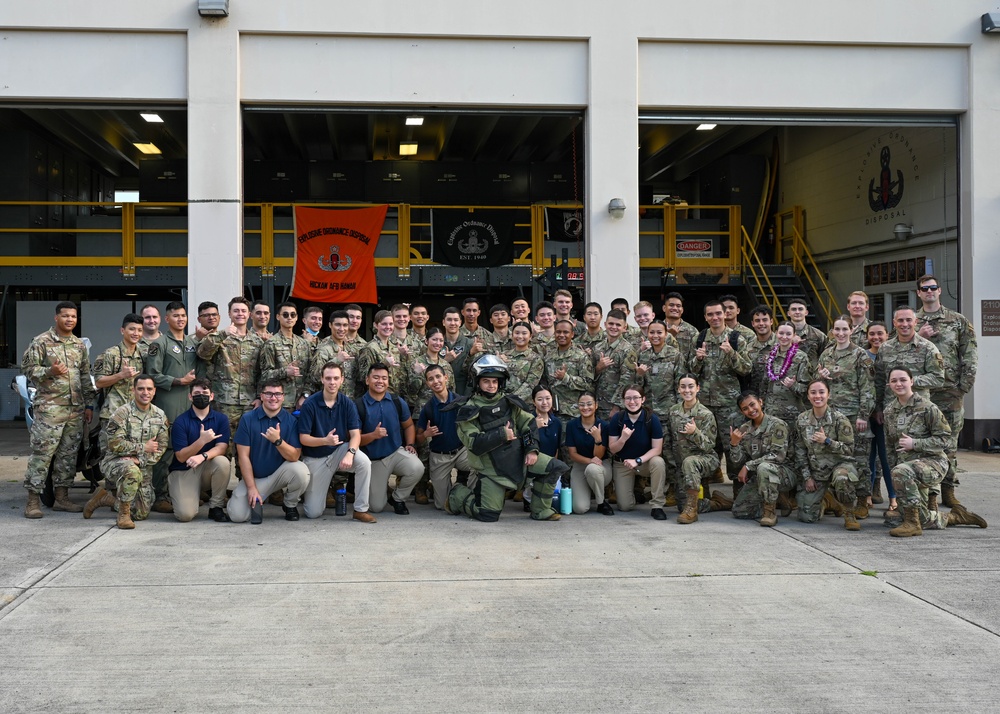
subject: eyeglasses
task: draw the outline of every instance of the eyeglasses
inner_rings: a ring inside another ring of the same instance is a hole
[[[584,402],[582,402],[584,401],[578,402],[578,407],[584,408],[588,408],[596,406],[595,402],[591,401]]]
[[[297,317],[297,313],[295,312],[283,312],[279,315],[284,318],[293,318]]]
[[[918,288],[918,290],[924,292],[928,292],[935,291],[939,289],[939,285],[923,285]]]
[[[219,318],[220,316],[218,312],[207,312],[205,313],[199,313],[198,317],[203,318]]]
[[[641,396],[626,396],[622,399],[627,402],[641,401],[644,398]]]
[[[283,392],[265,392],[260,395],[266,399],[279,399],[283,398],[284,394]]]

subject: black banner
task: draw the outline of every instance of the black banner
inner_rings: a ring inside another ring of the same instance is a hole
[[[583,208],[561,207],[545,207],[546,225],[549,240],[565,242],[575,242],[584,238]]]
[[[438,263],[462,267],[497,267],[512,263],[514,259],[513,232],[515,220],[515,211],[481,210],[472,212],[462,209],[433,209],[431,218],[433,242],[432,259]]]

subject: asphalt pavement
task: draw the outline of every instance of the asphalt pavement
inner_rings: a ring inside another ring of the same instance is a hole
[[[499,523],[483,524],[410,503],[408,517],[385,513],[371,526],[333,515],[286,523],[279,508],[266,505],[263,525],[214,523],[203,516],[185,525],[158,513],[132,531],[119,531],[108,508],[91,518],[49,511],[37,522],[23,519],[27,438],[22,428],[0,429],[0,712],[210,711],[656,712],[1000,711],[1000,555],[999,456],[963,452],[960,498],[991,523],[991,528],[953,528],[906,539],[890,538],[879,507],[856,534],[830,515],[813,525],[782,517],[773,530],[717,512],[687,526],[652,520],[646,505],[629,514],[565,516],[560,522],[532,522],[517,503],[509,503]],[[87,489],[78,486],[70,496],[82,505]]]

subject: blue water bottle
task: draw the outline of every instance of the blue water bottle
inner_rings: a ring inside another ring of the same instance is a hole
[[[572,513],[572,489],[567,486],[562,489],[560,493],[559,512],[563,515],[568,515]]]
[[[336,490],[335,499],[336,497],[336,516],[345,516],[347,511],[346,508],[346,488],[342,486]]]

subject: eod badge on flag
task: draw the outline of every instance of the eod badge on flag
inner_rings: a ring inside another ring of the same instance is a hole
[[[431,217],[433,244],[432,259],[438,263],[462,267],[496,267],[512,263],[514,258],[513,233],[515,218],[513,211],[493,210],[480,210],[473,212],[463,209],[433,209]]]

